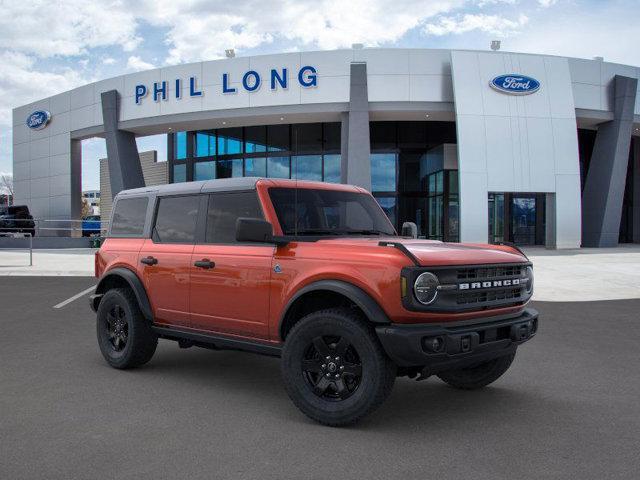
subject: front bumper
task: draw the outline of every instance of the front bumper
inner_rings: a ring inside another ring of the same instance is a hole
[[[388,356],[400,367],[423,367],[430,374],[453,369],[462,368],[515,352],[517,346],[532,338],[537,333],[538,319],[538,312],[530,307],[515,315],[504,315],[451,324],[390,325],[377,327],[376,332]]]

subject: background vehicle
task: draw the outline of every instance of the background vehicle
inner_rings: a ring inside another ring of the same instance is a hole
[[[167,185],[121,192],[116,198],[108,237],[96,255],[96,276],[101,277],[90,304],[97,313],[97,339],[104,358],[115,368],[137,367],[151,360],[160,338],[178,341],[182,347],[198,346],[216,349],[238,349],[282,357],[282,374],[289,397],[309,418],[334,426],[355,422],[378,407],[389,395],[397,374],[422,379],[435,375],[452,386],[465,389],[480,388],[493,382],[509,368],[518,346],[537,333],[537,311],[525,307],[533,292],[532,265],[520,251],[510,246],[464,245],[399,237],[372,195],[354,186],[283,180],[243,178]]]
[[[8,206],[5,212],[0,214],[0,232],[7,233],[27,233],[35,237],[35,223],[26,205],[18,206]]]
[[[82,219],[82,233],[83,237],[98,235],[99,236],[101,232],[101,217],[98,215],[91,215]]]

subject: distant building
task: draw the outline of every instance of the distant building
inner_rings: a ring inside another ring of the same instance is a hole
[[[13,168],[16,204],[27,204],[35,217],[43,219],[79,219],[81,207],[82,139],[105,138],[111,163],[113,192],[145,185],[135,137],[167,134],[166,163],[150,163],[171,183],[243,176],[285,178],[354,184],[370,190],[398,230],[408,221],[417,223],[419,237],[447,241],[534,244],[552,248],[605,247],[624,242],[640,243],[640,70],[637,66],[576,58],[497,51],[385,48],[356,48],[331,51],[308,51],[204,61],[129,73],[82,86],[13,109]],[[105,202],[107,182],[101,182],[102,219],[108,218]]]
[[[101,195],[99,190],[87,190],[82,193],[83,198],[88,202],[91,208],[91,214],[96,215],[100,215],[101,211],[100,206]]]
[[[148,151],[139,153],[145,185],[149,186],[160,185],[169,183],[169,179],[168,162],[157,162],[157,151]],[[110,217],[112,204],[111,186],[108,165],[108,158],[100,159],[100,191],[97,193],[101,196],[100,209],[101,220],[108,221]]]
[[[12,195],[8,194],[0,194],[0,209],[8,206],[13,204],[13,199]]]

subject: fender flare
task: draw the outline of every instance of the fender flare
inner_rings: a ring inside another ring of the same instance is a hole
[[[345,296],[358,306],[363,312],[369,321],[376,324],[387,324],[391,323],[387,315],[377,302],[366,292],[360,288],[350,283],[339,280],[320,280],[307,285],[296,292],[287,303],[280,319],[279,326],[280,335],[282,336],[282,327],[286,317],[291,308],[299,298],[308,293],[321,290],[334,292]]]
[[[134,293],[141,311],[146,320],[153,323],[153,316],[151,306],[145,289],[142,282],[134,272],[126,268],[120,267],[109,270],[100,280],[95,291],[97,297],[100,299],[105,292],[105,286],[108,280],[115,277],[118,277],[126,281],[129,286]],[[100,302],[94,302],[96,311],[99,303]]]

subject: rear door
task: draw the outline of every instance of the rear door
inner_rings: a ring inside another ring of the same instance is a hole
[[[139,255],[139,266],[154,315],[156,323],[170,325],[189,326],[189,278],[196,233],[200,195],[173,196],[159,197],[152,226],[152,237],[145,240]]]
[[[255,191],[235,192],[215,193],[208,196],[206,215],[201,215],[206,225],[202,243],[196,245],[193,252],[191,264],[191,283],[190,298],[192,326],[200,330],[268,339],[269,290],[274,246],[270,244],[247,243],[242,244],[235,241],[235,225],[238,217],[263,218],[262,211]]]

